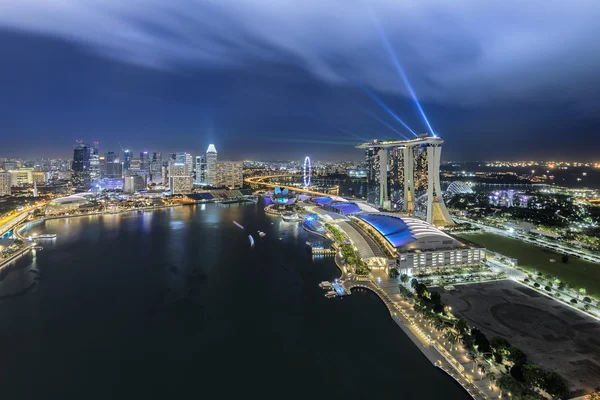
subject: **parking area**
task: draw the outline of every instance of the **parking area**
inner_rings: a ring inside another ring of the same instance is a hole
[[[465,317],[473,327],[477,327],[483,331],[489,339],[494,336],[501,336],[507,339],[512,345],[521,349],[527,356],[529,362],[538,364],[549,370],[554,370],[563,376],[569,383],[572,391],[588,392],[600,387],[600,322],[557,301],[532,289],[511,280],[489,282],[455,286],[456,291],[441,291],[443,301],[451,307],[454,314]]]

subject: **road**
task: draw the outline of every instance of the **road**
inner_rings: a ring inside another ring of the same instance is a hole
[[[330,194],[326,193],[308,190],[301,188],[303,187],[288,186],[277,184],[273,184],[265,182],[263,180],[274,178],[288,177],[292,177],[294,175],[286,174],[277,174],[279,175],[258,176],[245,178],[244,181],[247,183],[257,185],[263,185],[272,188],[279,187],[283,189],[284,188],[295,191],[302,191],[300,192],[320,196],[330,196]]]
[[[600,256],[584,250],[580,250],[572,247],[568,247],[556,241],[550,241],[546,239],[538,237],[533,238],[521,233],[513,232],[512,233],[506,230],[467,220],[454,218],[456,222],[464,223],[468,223],[476,226],[487,232],[488,232],[524,241],[531,244],[575,256],[590,262],[600,263]]]

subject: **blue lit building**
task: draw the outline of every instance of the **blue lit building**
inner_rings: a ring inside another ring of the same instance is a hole
[[[401,217],[397,214],[379,213],[360,213],[352,216],[352,220],[356,222],[360,228],[367,232],[372,236],[380,239],[379,242],[395,257],[395,267],[402,273],[412,274],[415,269],[435,269],[445,267],[454,267],[478,265],[484,257],[485,248],[468,245],[462,242],[422,220],[409,217]]]

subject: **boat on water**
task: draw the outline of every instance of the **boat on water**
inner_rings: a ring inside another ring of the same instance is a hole
[[[244,226],[243,226],[236,221],[233,221],[234,224],[238,227],[243,230],[245,229]]]
[[[325,297],[330,298],[336,297],[337,293],[334,291],[328,291],[325,295]]]
[[[327,290],[332,288],[332,284],[331,283],[327,281],[324,281],[319,284],[320,287]]]
[[[300,220],[300,219],[297,213],[287,211],[287,212],[282,213],[282,219],[287,222],[295,222]]]
[[[556,261],[556,259],[551,259],[549,260],[551,263],[555,263]]]
[[[251,247],[254,247],[254,237],[253,239],[252,235],[248,235]]]
[[[37,236],[36,235],[35,239],[46,240],[56,239],[57,238],[57,234],[42,234]]]
[[[260,237],[265,237],[266,235],[266,233],[261,231],[258,231]]]

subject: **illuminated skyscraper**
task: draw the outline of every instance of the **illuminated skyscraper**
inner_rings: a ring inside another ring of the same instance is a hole
[[[90,161],[91,151],[90,147],[82,142],[78,142],[74,147],[73,158],[71,168],[73,172],[72,179],[73,185],[79,187],[87,187],[90,183]]]
[[[140,152],[140,169],[143,170],[149,171],[150,167],[150,163],[149,152],[147,151],[142,151],[144,152]]]
[[[428,222],[437,225],[449,225],[454,223],[447,210],[443,200],[440,184],[439,172],[442,138],[429,136],[425,134],[411,140],[393,141],[380,142],[376,140],[356,146],[360,148],[370,150],[372,155],[376,152],[380,171],[378,179],[379,193],[377,204],[384,209],[392,208],[388,189],[391,183],[393,204],[400,204],[403,211],[410,214],[420,216]],[[374,164],[371,168],[376,171]]]
[[[241,188],[243,185],[243,161],[218,161],[217,164],[217,186],[222,187],[226,187],[232,189]]]
[[[98,145],[99,147],[99,142],[94,142],[92,147],[90,151],[90,176],[91,180],[95,180],[100,178],[101,173],[100,172],[100,161],[99,150]]]
[[[196,156],[195,163],[195,184],[200,186],[207,184],[207,168],[206,155],[200,155]]]
[[[217,152],[214,144],[209,144],[206,154],[206,162],[207,167],[206,169],[207,173],[206,183],[211,186],[217,186]]]
[[[113,152],[107,152],[104,157],[105,171],[105,177],[110,178],[121,178],[123,174],[122,166],[123,166],[120,160],[119,155]]]
[[[130,174],[131,164],[132,154],[130,150],[124,150],[123,157],[123,164],[122,168],[123,176],[127,176]]]

